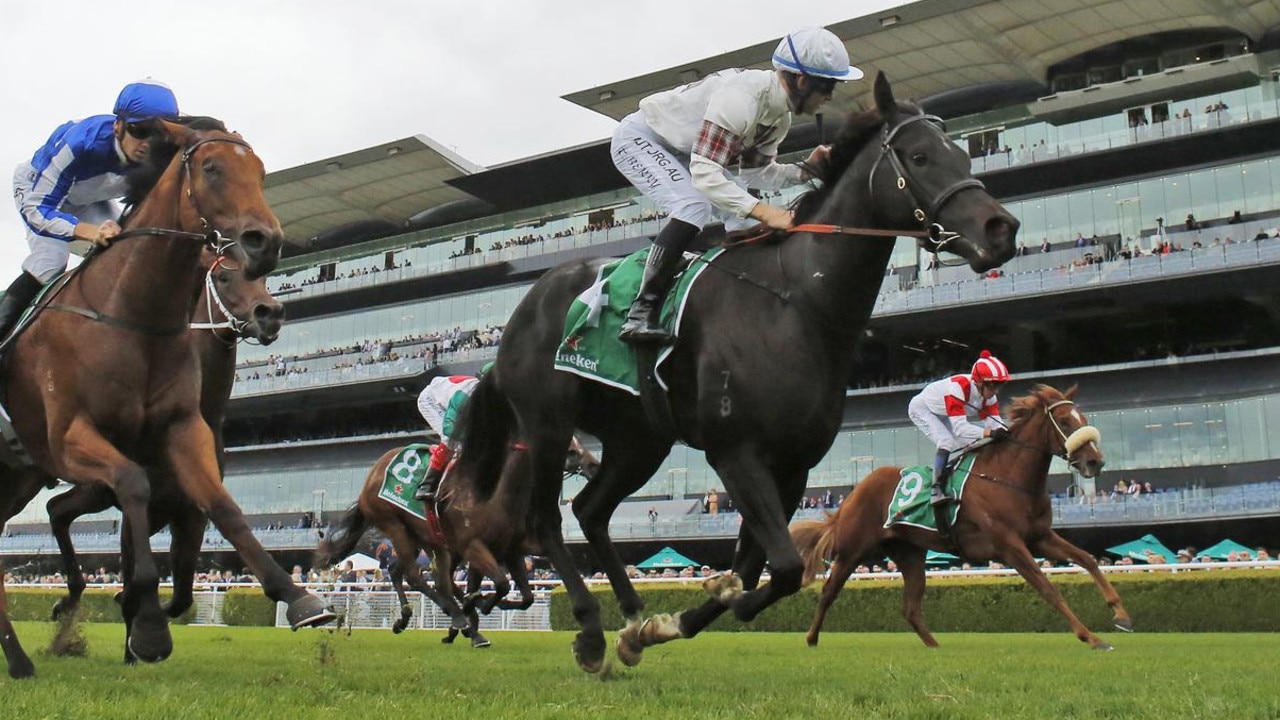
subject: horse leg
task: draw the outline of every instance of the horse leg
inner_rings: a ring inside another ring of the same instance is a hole
[[[394,622],[392,628],[395,634],[401,633],[407,628],[412,616],[412,608],[408,600],[404,584],[404,574],[401,561],[397,561],[391,568],[389,573],[391,583],[400,605],[400,615]],[[412,561],[416,562],[416,558]]]
[[[791,538],[788,528],[790,513],[804,487],[807,471],[789,474],[771,472],[748,446],[733,447],[711,460],[712,464],[742,514],[743,523],[763,551],[771,574],[770,582],[760,588],[747,591],[731,603],[735,618],[748,623],[765,609],[779,600],[797,592],[801,586],[804,564]]]
[[[806,637],[807,646],[814,647],[818,645],[820,632],[825,620],[826,614],[841,592],[854,567],[854,561],[848,561],[842,556],[838,556],[829,568],[828,575],[821,592],[818,607]]]
[[[1044,600],[1054,607],[1068,620],[1076,637],[1097,650],[1111,650],[1112,646],[1091,632],[1068,607],[1057,589],[1042,572],[1030,551],[1019,539],[1006,539],[992,538],[999,552],[1002,548],[1005,561],[1016,569],[1021,576],[1040,593]]]
[[[1108,605],[1113,611],[1113,623],[1117,629],[1127,632],[1132,632],[1132,621],[1117,592],[1104,574],[1100,570],[1093,556],[1067,541],[1051,529],[1049,534],[1034,545],[1038,552],[1043,556],[1074,563],[1088,572],[1099,589]]]
[[[904,580],[902,612],[905,618],[926,646],[931,648],[938,647],[938,643],[925,624],[921,610],[926,582],[925,567],[926,549],[912,546],[892,552],[891,556],[897,564]]]
[[[34,666],[20,644],[10,620],[8,610],[7,595],[4,585],[4,570],[0,565],[0,645],[6,657],[9,676],[15,679],[25,678],[34,676],[35,672]]]
[[[640,640],[639,633],[646,622],[644,618],[645,603],[635,588],[608,531],[609,522],[620,503],[646,483],[670,451],[670,443],[645,438],[607,436],[601,438],[604,450],[604,460],[597,473],[573,499],[573,511],[588,543],[609,580],[625,624],[615,643],[615,650],[623,664],[635,667],[641,660],[646,643]],[[661,623],[670,622],[673,627],[675,622],[668,616],[652,620]]]
[[[522,599],[518,602],[511,602],[504,597],[497,602],[497,607],[502,610],[526,610],[534,604],[535,599],[528,573],[525,568],[523,553],[518,550],[509,554],[506,561],[506,566],[510,573],[512,581],[520,593]]]
[[[128,633],[128,650],[134,657],[145,662],[156,662],[167,658],[172,651],[172,640],[167,621],[160,606],[158,594],[159,574],[150,550],[148,517],[151,485],[142,467],[126,458],[85,420],[77,416],[71,423],[62,439],[62,459],[66,465],[60,474],[76,479],[78,483],[99,482],[113,489],[125,520],[122,536],[122,550],[127,546],[133,569],[132,577],[126,582],[123,607],[125,616],[132,619]]]
[[[186,497],[208,516],[218,530],[231,544],[262,585],[265,594],[271,599],[288,604],[287,618],[293,630],[331,622],[336,616],[321,599],[295,584],[289,574],[275,562],[253,535],[241,510],[223,486],[217,465],[212,432],[201,417],[193,415],[170,426],[165,445],[166,459]]]
[[[195,506],[188,506],[174,514],[173,520],[170,524],[171,534],[170,557],[173,582],[173,595],[164,608],[167,616],[176,619],[188,610],[194,603],[193,584],[199,552],[202,545],[207,519]]]
[[[52,619],[56,621],[62,616],[73,614],[87,585],[70,534],[70,525],[82,515],[109,509],[114,503],[114,498],[107,488],[99,486],[75,486],[70,490],[51,498],[46,505],[52,532],[57,542],[61,555],[69,594],[58,600],[52,609]]]
[[[502,570],[485,545],[478,541],[473,541],[464,555],[469,561],[466,592],[467,601],[463,602],[463,608],[468,620],[468,634],[473,648],[488,648],[492,643],[479,631],[479,614],[490,614],[499,597],[504,597],[509,590],[510,586]],[[481,596],[477,602],[471,599],[481,595],[482,580],[486,576],[491,578],[495,585],[495,593],[487,597]]]

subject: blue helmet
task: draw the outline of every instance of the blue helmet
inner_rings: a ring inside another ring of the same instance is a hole
[[[177,101],[171,89],[162,83],[149,79],[125,85],[117,98],[113,112],[118,118],[126,122],[138,122],[156,118],[172,119],[178,117],[179,113]]]

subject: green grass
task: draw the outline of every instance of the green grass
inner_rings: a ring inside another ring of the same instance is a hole
[[[57,659],[40,652],[52,635],[50,623],[18,623],[18,632],[37,665],[37,678],[19,682],[0,676],[0,707],[5,718],[168,718],[177,720],[323,717],[328,718],[458,717],[473,718],[769,718],[1082,718],[1240,719],[1280,717],[1280,696],[1274,685],[1274,662],[1280,643],[1272,634],[1105,634],[1118,648],[1112,652],[1091,651],[1068,634],[939,634],[940,650],[927,651],[912,633],[824,634],[819,648],[808,649],[801,634],[713,633],[649,649],[638,668],[624,668],[616,661],[599,677],[580,672],[568,651],[572,633],[490,633],[491,649],[441,645],[434,630],[397,636],[381,630],[346,633],[249,628],[174,627],[175,655],[160,665],[125,667],[120,661],[121,625],[85,625],[89,656]]]

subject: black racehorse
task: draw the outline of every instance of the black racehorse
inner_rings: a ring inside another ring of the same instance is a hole
[[[871,313],[894,246],[884,235],[916,235],[927,248],[959,254],[978,273],[998,266],[1014,254],[1018,222],[971,177],[969,157],[947,138],[939,120],[895,99],[883,73],[875,81],[875,108],[849,117],[822,173],[824,186],[803,196],[795,208],[800,231],[778,241],[740,246],[717,257],[688,295],[678,341],[664,367],[676,432],[686,444],[703,450],[744,518],[732,573],[711,583],[712,600],[676,615],[643,619],[644,608],[608,535],[608,522],[621,501],[644,485],[668,454],[673,440],[651,427],[637,397],[552,368],[570,303],[593,282],[600,261],[574,261],[550,271],[532,288],[510,317],[492,376],[507,420],[466,429],[469,458],[481,464],[498,457],[513,438],[527,444],[537,487],[530,512],[538,541],[563,579],[581,629],[572,646],[579,665],[590,673],[602,669],[606,649],[597,600],[586,589],[563,542],[559,507],[564,449],[576,427],[599,438],[604,463],[571,503],[591,548],[610,580],[627,624],[618,642],[619,656],[628,666],[637,663],[645,646],[697,634],[728,608],[744,622],[801,587],[803,564],[788,534],[788,521],[805,489],[809,470],[825,456],[839,428],[856,344]],[[756,588],[767,561],[772,582]]]

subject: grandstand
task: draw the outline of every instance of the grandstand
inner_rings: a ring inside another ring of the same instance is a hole
[[[936,263],[907,240],[899,241],[850,385],[842,433],[810,479],[811,492],[843,494],[874,466],[919,463],[933,453],[906,417],[906,401],[924,381],[968,366],[980,348],[990,348],[1016,375],[1006,399],[1039,382],[1080,387],[1079,404],[1102,433],[1108,468],[1098,483],[1079,481],[1057,462],[1050,480],[1063,533],[1093,552],[1155,524],[1170,544],[1208,544],[1226,535],[1251,545],[1280,546],[1280,288],[1273,280],[1280,266],[1280,11],[1273,4],[1190,0],[1174,3],[1088,2],[1071,10],[1005,0],[916,3],[832,25],[858,66],[887,73],[899,97],[911,97],[946,119],[950,135],[971,157],[974,171],[1022,222],[1020,255],[988,277]],[[286,304],[289,321],[275,346],[244,348],[227,423],[227,484],[271,549],[304,564],[317,526],[353,502],[367,469],[387,447],[424,436],[414,404],[417,392],[436,374],[472,373],[495,354],[506,318],[536,277],[562,261],[644,248],[663,222],[611,166],[607,140],[485,169],[420,135],[270,174],[266,192],[293,243],[269,285]],[[736,514],[703,515],[699,498],[719,484],[698,452],[679,445],[653,479],[619,514],[613,528],[627,558],[641,558],[670,543],[723,568],[732,551]],[[617,119],[632,111],[641,97],[725,67],[767,67],[772,41],[570,94],[565,99]],[[0,554],[47,560],[54,545],[43,524],[45,494],[9,524]],[[839,89],[824,124],[798,124],[782,150],[795,160],[833,132],[840,115],[868,102],[869,81]],[[113,513],[83,520],[82,550],[110,555],[118,545]],[[1111,485],[1121,479],[1153,485],[1149,497],[1111,499]],[[211,532],[205,550],[219,557],[229,549]],[[566,538],[581,546],[581,534],[566,512]],[[571,499],[582,481],[569,480],[563,493]]]

